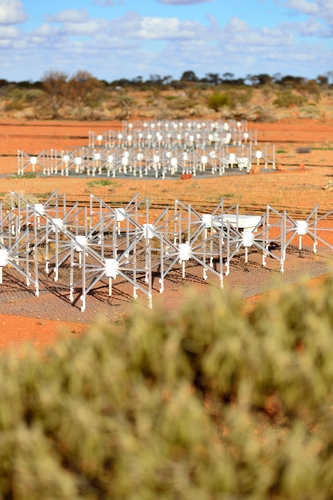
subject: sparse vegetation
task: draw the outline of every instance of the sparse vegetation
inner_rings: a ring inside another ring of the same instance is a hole
[[[23,174],[16,174],[11,177],[11,178],[16,179],[31,179],[39,177],[37,172],[27,172]]]
[[[226,94],[216,93],[214,93],[208,97],[207,102],[209,108],[212,109],[217,112],[218,111],[224,106],[230,107],[232,106],[232,102],[230,96]]]
[[[115,326],[101,322],[91,327],[88,335],[74,339],[71,334],[42,357],[28,349],[22,355],[1,353],[0,375],[2,394],[0,418],[0,495],[4,498],[26,499],[49,498],[76,499],[221,498],[264,498],[278,500],[331,499],[333,487],[333,467],[332,396],[333,317],[332,280],[330,276],[318,291],[303,285],[270,298],[246,313],[243,303],[232,293],[219,293],[208,299],[193,297],[185,304],[177,317],[171,318],[159,310],[147,313],[132,311],[122,325]]]
[[[241,195],[237,193],[233,192],[229,192],[221,194],[217,197],[220,199],[224,198],[228,199],[241,198]]]
[[[297,95],[288,90],[279,93],[278,97],[273,101],[273,104],[278,107],[288,108],[290,107],[297,106],[301,106],[307,101],[306,97],[305,97],[301,95]]]
[[[16,191],[16,194],[20,195],[22,198],[32,205],[38,203],[38,196],[33,194],[26,193],[25,191]],[[2,200],[2,205],[3,209],[8,210],[12,209],[12,198],[10,193],[6,193],[8,194],[5,194]],[[13,202],[15,207],[17,205],[15,205],[17,201],[17,197],[14,197]]]
[[[131,80],[122,78],[111,82],[100,80],[87,71],[81,69],[71,76],[57,70],[50,70],[45,73],[40,81],[9,82],[5,80],[0,80],[0,110],[9,117],[35,118],[118,119],[143,118],[164,119],[194,117],[207,117],[217,112],[221,118],[231,118],[258,121],[272,121],[281,116],[289,116],[293,109],[297,107],[297,116],[301,118],[319,118],[331,108],[333,99],[331,74],[320,75],[315,79],[307,79],[302,77],[260,74],[261,75],[248,75],[244,78],[235,78],[232,73],[209,73],[200,79],[192,70],[183,72],[178,81],[171,76],[151,75],[146,81],[140,76]]]
[[[311,153],[312,148],[310,147],[299,147],[301,148],[297,148],[296,151],[299,154],[307,154]]]
[[[117,182],[108,180],[109,179],[98,179],[100,180],[96,180],[87,182],[87,186],[90,187],[101,187],[109,186],[113,184],[117,184]]]

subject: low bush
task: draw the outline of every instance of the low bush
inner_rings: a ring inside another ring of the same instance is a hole
[[[277,107],[284,107],[286,108],[296,106],[301,106],[307,102],[307,98],[303,96],[294,94],[292,91],[288,90],[279,93],[277,97],[273,102],[273,104]]]
[[[0,366],[1,399],[0,412],[0,498],[28,499],[135,499],[175,498],[184,499],[331,499],[333,490],[333,415],[332,410],[333,388],[333,279],[329,277],[320,290],[301,285],[258,304],[251,312],[245,312],[243,303],[231,293],[219,293],[208,298],[193,296],[186,302],[177,316],[173,317],[160,310],[144,313],[134,309],[121,327],[101,322],[95,324],[86,335],[78,339],[66,338],[42,358],[33,352],[2,354]]]
[[[6,210],[9,210],[14,207],[12,207],[12,201],[13,203],[15,208],[17,205],[18,200],[16,196],[12,199],[11,193],[6,193],[2,200],[2,208]],[[33,205],[37,203],[38,203],[38,196],[36,195],[30,194],[19,190],[15,193],[20,195],[20,197],[27,201],[29,204]],[[36,177],[31,175],[26,174],[23,176],[16,176],[12,178],[24,178],[28,175],[28,178],[34,177]],[[29,173],[32,174],[34,173]]]
[[[186,110],[192,108],[196,105],[195,101],[189,98],[185,97],[176,97],[172,99],[169,99],[167,105],[169,109],[174,110]]]
[[[232,101],[229,95],[215,92],[208,97],[207,102],[208,108],[212,109],[217,112],[218,111],[223,107],[225,106],[227,107],[231,107],[232,105]]]

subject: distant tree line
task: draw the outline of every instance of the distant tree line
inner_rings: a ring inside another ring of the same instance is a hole
[[[169,75],[152,74],[146,79],[140,76],[130,79],[123,78],[111,81],[99,79],[86,70],[80,70],[71,75],[65,72],[51,69],[45,72],[39,81],[26,80],[17,82],[0,79],[0,112],[22,112],[24,116],[50,119],[54,118],[97,119],[106,118],[127,119],[135,113],[146,116],[182,118],[186,116],[205,116],[211,112],[223,112],[225,118],[231,117],[256,121],[273,119],[272,107],[285,108],[311,106],[311,108],[302,111],[306,116],[317,117],[319,112],[316,105],[325,94],[330,95],[333,84],[333,71],[329,71],[313,79],[297,76],[276,74],[272,75],[264,73],[238,78],[232,73],[208,73],[200,79],[193,70],[184,71],[178,80]],[[265,105],[260,100],[256,102],[256,94],[264,95]]]
[[[211,86],[223,85],[238,86],[249,86],[259,88],[265,86],[275,85],[280,87],[295,88],[299,88],[310,83],[326,88],[333,85],[333,70],[319,75],[315,79],[310,79],[300,76],[287,75],[283,76],[279,73],[272,75],[266,73],[254,74],[249,74],[244,77],[236,77],[232,72],[226,72],[222,74],[216,73],[206,73],[204,77],[197,76],[195,72],[191,70],[184,71],[178,80],[169,75],[162,76],[158,74],[152,74],[146,79],[142,76],[137,76],[131,79],[122,78],[111,81],[95,78],[90,72],[83,70],[78,71],[70,78],[68,74],[60,71],[50,70],[45,73],[42,78],[38,81],[25,80],[21,81],[9,81],[5,79],[0,79],[0,88],[6,87],[12,85],[18,88],[27,89],[40,89],[47,90],[50,86],[51,80],[58,85],[59,82],[66,86],[71,87],[79,85],[90,88],[93,83],[94,86],[113,87],[119,87],[130,86],[140,88],[143,90],[150,87],[171,87],[180,88],[189,84],[199,84]]]

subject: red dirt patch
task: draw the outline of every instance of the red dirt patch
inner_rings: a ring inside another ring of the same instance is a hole
[[[87,325],[79,323],[60,321],[53,321],[42,319],[8,315],[4,314],[0,314],[0,349],[7,349],[14,346],[21,346],[27,343],[34,346],[40,351],[53,344],[59,339],[61,335],[80,335],[86,330]]]

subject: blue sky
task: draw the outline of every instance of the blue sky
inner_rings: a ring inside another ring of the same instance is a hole
[[[62,70],[70,75],[80,69],[89,71],[98,78],[110,81],[120,78],[147,77],[151,74],[170,75],[178,79],[185,70],[193,70],[200,78],[209,72],[222,74],[229,71],[239,77],[260,73],[301,75],[310,79],[333,69],[333,0],[79,0],[0,0],[0,78],[11,80],[39,80],[47,70]]]

